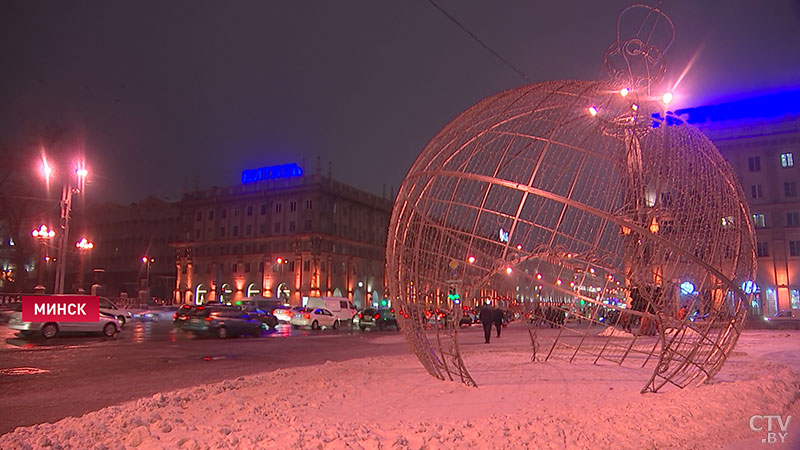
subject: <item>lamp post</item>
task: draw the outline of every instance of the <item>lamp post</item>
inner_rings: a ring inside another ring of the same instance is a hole
[[[93,249],[94,245],[93,243],[89,241],[85,237],[75,244],[79,252],[79,266],[77,288],[77,293],[85,293],[83,286],[84,264],[85,256],[89,251]]]
[[[67,180],[63,186],[60,204],[60,226],[63,231],[59,239],[58,257],[56,263],[56,274],[54,290],[56,294],[63,294],[65,281],[66,269],[66,256],[69,231],[69,223],[72,206],[72,195],[83,191],[85,187],[85,183],[88,172],[83,163],[79,163],[78,167],[74,172],[76,177],[75,184],[70,180]],[[42,158],[42,172],[44,175],[49,189],[50,178],[53,174],[54,170],[45,157]]]
[[[43,284],[43,275],[42,266],[45,260],[46,249],[47,241],[55,236],[55,232],[43,224],[39,229],[34,229],[31,233],[34,238],[36,238],[40,245],[40,256],[37,265],[37,283],[33,291],[38,294],[43,294],[46,288]]]
[[[155,260],[156,259],[145,256],[141,258],[141,260],[145,265],[146,263],[146,282],[148,291],[150,287],[149,282],[150,268],[151,264],[155,262]]]

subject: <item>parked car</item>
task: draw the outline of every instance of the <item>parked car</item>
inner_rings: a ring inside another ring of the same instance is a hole
[[[800,310],[784,310],[771,317],[764,317],[768,327],[772,328],[787,329],[800,329]]]
[[[358,327],[362,330],[377,328],[380,330],[385,330],[386,328],[393,327],[398,330],[400,329],[393,309],[385,309],[367,308],[358,313]]]
[[[99,297],[99,305],[100,311],[111,315],[118,319],[120,327],[124,327],[125,324],[133,319],[133,315],[129,310],[121,308],[116,305],[108,299],[104,297]]]
[[[243,306],[242,310],[249,314],[252,317],[260,321],[265,328],[271,329],[275,329],[279,321],[277,317],[270,311],[266,311],[258,307],[252,306]]]
[[[312,308],[305,308],[296,312],[295,312],[290,321],[293,328],[308,327],[315,330],[323,328],[331,328],[336,329],[340,324],[339,319],[326,309],[320,308],[310,309]]]
[[[185,330],[199,334],[207,334],[214,335],[220,338],[245,335],[259,336],[262,331],[262,322],[257,318],[251,316],[246,312],[238,308],[230,307],[216,307],[198,308],[190,317],[183,327]]]
[[[38,334],[46,339],[52,338],[62,334],[73,333],[101,333],[107,337],[114,337],[123,328],[118,319],[112,315],[106,313],[100,312],[98,321],[94,322],[22,322],[22,311],[13,311],[8,324],[9,328],[15,330],[19,331],[21,336],[30,336]]]

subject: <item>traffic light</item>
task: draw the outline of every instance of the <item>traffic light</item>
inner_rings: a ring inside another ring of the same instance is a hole
[[[454,287],[450,287],[452,288],[449,288],[448,300],[452,301],[455,305],[460,303],[460,298],[459,294],[456,293],[456,288]]]
[[[380,302],[381,306],[387,306],[387,301],[386,299],[382,299]]]

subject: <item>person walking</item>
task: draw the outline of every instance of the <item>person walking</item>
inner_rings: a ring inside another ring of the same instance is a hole
[[[493,309],[488,305],[484,305],[480,308],[479,315],[479,319],[483,327],[485,338],[485,343],[490,343],[491,330],[494,320],[494,316]]]
[[[501,329],[503,322],[503,318],[504,314],[503,310],[502,310],[498,308],[493,310],[493,317],[494,325],[496,326],[497,336],[499,338],[501,333]]]

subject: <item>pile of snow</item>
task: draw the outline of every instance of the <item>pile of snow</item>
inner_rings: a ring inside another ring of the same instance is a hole
[[[607,337],[609,336],[618,337],[633,337],[632,333],[612,327],[608,327],[597,335]]]
[[[775,343],[790,339],[791,345],[783,345],[788,360],[797,360],[797,333],[775,339],[743,337],[744,351],[736,351],[714,382],[686,390],[668,389],[658,394],[639,394],[649,375],[647,371],[616,366],[560,362],[531,363],[529,350],[489,345],[469,345],[462,348],[468,369],[481,387],[471,388],[457,382],[433,380],[413,356],[371,358],[274,371],[213,384],[163,393],[50,424],[21,427],[0,437],[0,448],[7,450],[33,448],[111,449],[126,448],[153,449],[281,448],[349,449],[550,448],[714,448],[762,437],[749,428],[749,418],[755,414],[794,414],[799,421],[800,374],[786,364],[760,359]],[[403,339],[396,335],[377,339]]]

